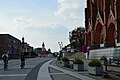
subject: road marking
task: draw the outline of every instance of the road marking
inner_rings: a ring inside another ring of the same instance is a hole
[[[27,76],[27,74],[7,74],[5,75],[0,75],[0,77],[9,77],[20,76]]]

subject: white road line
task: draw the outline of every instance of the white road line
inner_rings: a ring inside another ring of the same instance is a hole
[[[20,76],[27,76],[27,74],[7,74],[5,75],[0,75],[0,77],[9,77]]]

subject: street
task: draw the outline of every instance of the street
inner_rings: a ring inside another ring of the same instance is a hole
[[[37,57],[39,58],[27,58],[26,61],[25,68],[23,69],[20,68],[20,59],[13,60],[9,60],[8,69],[9,70],[5,71],[3,69],[3,61],[0,61],[0,80],[37,80],[37,76],[40,66],[46,61],[50,59],[51,58],[45,57],[41,58]]]

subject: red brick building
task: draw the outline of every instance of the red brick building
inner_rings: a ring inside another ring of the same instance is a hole
[[[119,42],[120,44],[120,0],[87,0],[87,8],[85,8],[85,20],[86,36],[86,44],[94,48],[100,48],[100,44],[104,44],[104,47],[115,47]]]

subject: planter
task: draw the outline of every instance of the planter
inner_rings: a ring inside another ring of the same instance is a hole
[[[65,57],[62,58],[63,64],[64,67],[69,67],[69,59]]]
[[[89,66],[88,69],[89,74],[96,75],[102,75],[103,67],[101,66]]]
[[[83,71],[84,69],[84,64],[74,64],[73,69],[79,71]]]
[[[65,67],[69,67],[69,61],[63,61],[63,66]]]
[[[73,69],[74,60],[73,59],[69,59],[69,67]]]

